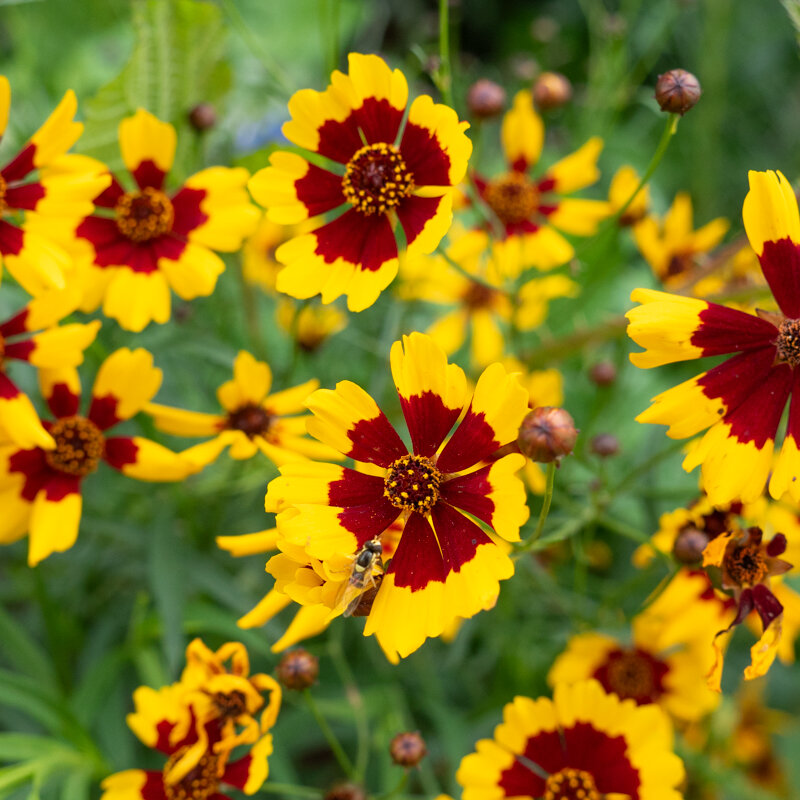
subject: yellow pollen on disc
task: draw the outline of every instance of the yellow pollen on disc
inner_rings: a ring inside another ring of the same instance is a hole
[[[56,444],[55,449],[45,452],[45,459],[50,467],[70,475],[82,477],[95,471],[105,452],[105,439],[99,428],[92,422],[84,417],[74,416],[60,419],[52,425],[49,432]]]
[[[397,207],[404,198],[410,195],[413,188],[413,174],[408,170],[404,160],[398,149],[393,145],[385,143],[378,143],[364,146],[355,153],[348,163],[342,182],[342,189],[346,199],[361,213],[368,215],[385,213]]]
[[[775,342],[777,353],[777,360],[788,364],[793,368],[800,365],[800,319],[784,319],[779,328],[779,334]]]
[[[171,230],[174,220],[174,209],[171,201],[165,193],[151,187],[146,187],[139,192],[125,193],[118,201],[115,208],[117,229],[127,238],[135,242],[145,242],[163,235]]]
[[[597,789],[593,776],[588,771],[570,768],[565,768],[547,777],[543,800],[601,800],[602,796]]]
[[[531,218],[539,208],[539,193],[535,185],[523,174],[519,172],[514,171],[490,181],[485,190],[484,199],[502,222],[508,224],[519,224]]]
[[[167,782],[167,777],[173,765],[184,756],[190,746],[186,745],[174,753],[168,760],[163,772],[164,778],[164,792],[168,800],[204,800],[216,793],[219,785],[218,772],[219,757],[207,751],[198,762],[181,780],[171,784]]]
[[[8,207],[6,200],[7,187],[7,183],[1,174],[0,176],[0,217],[3,216]]]
[[[414,455],[405,455],[391,464],[384,479],[384,495],[397,508],[425,513],[433,507],[439,498],[439,491],[442,479],[442,475],[430,458]]]

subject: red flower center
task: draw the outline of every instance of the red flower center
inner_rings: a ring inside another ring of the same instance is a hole
[[[376,213],[385,213],[399,205],[401,201],[411,193],[413,186],[413,175],[408,170],[400,152],[395,146],[383,142],[363,147],[355,153],[348,163],[342,182],[343,193],[348,201],[360,212],[369,215]]]
[[[661,680],[668,670],[667,664],[640,650],[618,650],[609,654],[608,660],[596,671],[593,677],[597,678],[607,691],[613,692],[621,699],[634,699],[639,705],[655,702],[662,693]]]
[[[790,367],[797,367],[800,363],[800,319],[786,319],[780,324],[778,337],[775,342],[778,360],[782,362],[788,363]]]
[[[731,549],[725,556],[724,569],[730,579],[739,586],[756,585],[766,577],[769,570],[761,543],[751,542]]]
[[[391,464],[384,479],[384,494],[395,507],[425,513],[433,507],[439,498],[439,489],[442,479],[442,475],[429,458],[415,455],[407,455],[398,459]]]
[[[248,404],[228,413],[227,428],[241,431],[251,438],[265,435],[272,424],[273,418],[262,406],[255,404]]]
[[[547,778],[543,800],[601,800],[601,795],[598,791],[593,776],[587,771],[565,767]]]
[[[508,224],[517,224],[529,219],[537,210],[539,206],[539,192],[535,185],[522,173],[515,171],[490,181],[485,190],[485,200],[502,222]]]
[[[206,751],[196,765],[179,781],[171,784],[167,782],[167,776],[173,765],[189,750],[189,745],[185,745],[173,754],[166,763],[163,773],[164,777],[164,790],[167,800],[204,800],[217,792],[219,783],[218,776],[218,756]]]
[[[174,220],[174,209],[171,201],[164,193],[151,187],[146,187],[139,192],[125,193],[118,201],[115,208],[116,222],[119,232],[134,242],[145,242],[158,237],[170,231]]]
[[[49,431],[56,444],[55,449],[46,452],[45,457],[49,467],[74,476],[82,477],[95,471],[105,451],[105,439],[99,428],[88,419],[78,416],[61,418],[53,424]]]
[[[490,307],[497,292],[481,284],[471,282],[463,296],[462,300],[469,310],[473,310]]]

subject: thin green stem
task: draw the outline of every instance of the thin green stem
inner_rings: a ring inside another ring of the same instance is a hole
[[[348,778],[355,781],[358,780],[354,766],[342,747],[333,731],[319,709],[310,690],[306,688],[303,692],[304,699],[311,713],[314,717],[323,735],[331,749],[339,765]]]
[[[447,105],[453,108],[454,102],[452,88],[452,76],[450,59],[449,0],[439,0],[439,54],[440,58],[439,73],[439,88]]]
[[[453,259],[449,256],[443,247],[439,246],[436,251],[449,265],[464,277],[470,281],[480,285],[494,292],[503,292],[503,289],[491,283],[477,274],[471,273],[466,270]]]
[[[243,264],[240,260],[237,268],[242,296],[242,302],[247,333],[251,350],[258,358],[266,358],[266,348],[259,323],[259,319],[255,286],[247,281],[244,274]]]
[[[277,783],[268,781],[259,789],[259,793],[279,794],[305,798],[312,800],[317,800],[323,796],[325,792],[309,787],[299,786],[291,784]]]
[[[557,466],[555,461],[548,463],[546,478],[546,486],[537,526],[531,536],[525,541],[520,549],[523,551],[531,549],[535,544],[541,535],[548,516],[553,496],[555,471]]]
[[[387,800],[402,793],[408,783],[409,775],[409,770],[405,769],[399,781],[395,787],[384,794],[378,796],[377,800]]]

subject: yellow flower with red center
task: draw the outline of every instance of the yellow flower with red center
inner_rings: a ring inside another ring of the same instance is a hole
[[[455,778],[463,787],[463,800],[500,800],[504,798],[541,798],[545,800],[622,800],[679,800],[682,796],[676,788],[684,778],[683,762],[672,750],[672,729],[667,715],[656,705],[637,706],[633,700],[621,700],[615,695],[606,693],[598,681],[589,680],[556,686],[553,699],[518,697],[504,707],[503,722],[495,730],[493,739],[479,740],[474,753],[463,758]]]
[[[192,448],[192,459],[198,463],[207,464],[216,459],[226,446],[230,446],[229,455],[235,459],[248,459],[261,452],[277,465],[307,457],[328,458],[336,455],[331,449],[305,437],[306,416],[289,416],[305,410],[304,401],[318,386],[318,380],[311,380],[297,386],[270,394],[272,386],[272,372],[267,364],[257,360],[248,352],[240,351],[233,364],[233,378],[220,386],[216,397],[226,413],[218,414],[189,411],[154,403],[146,403],[144,410],[153,417],[156,427],[163,431],[178,436],[215,438]]]
[[[400,518],[404,528],[391,563],[386,567],[366,624],[364,635],[379,634],[384,650],[406,657],[431,636],[438,636],[458,617],[468,618],[496,603],[500,581],[513,575],[513,565],[507,554],[466,514],[472,515],[508,541],[516,541],[528,514],[523,483],[514,475],[524,464],[524,456],[514,452],[487,465],[482,464],[501,447],[515,440],[520,424],[527,411],[527,393],[500,364],[490,365],[480,377],[470,401],[464,374],[427,335],[413,333],[392,346],[391,357],[392,374],[412,443],[411,453],[372,398],[356,384],[342,380],[334,390],[318,390],[306,401],[314,416],[307,423],[309,433],[351,459],[367,464],[368,473],[330,464],[305,462],[286,465],[268,487],[267,510],[280,510],[277,521],[281,536],[324,564],[345,559],[352,565],[354,556]]]
[[[651,267],[655,276],[667,287],[680,287],[703,263],[703,256],[719,244],[729,228],[729,222],[721,217],[694,231],[691,199],[688,194],[681,192],[676,197],[662,221],[648,215],[633,227],[634,238],[642,255]]]
[[[426,332],[449,354],[456,352],[464,343],[470,330],[470,353],[472,364],[482,367],[503,358],[505,347],[504,327],[510,324],[522,331],[532,330],[542,324],[547,315],[550,300],[560,297],[574,297],[578,292],[578,285],[562,274],[529,280],[513,291],[504,284],[504,276],[520,274],[521,249],[516,242],[493,247],[487,232],[476,230],[457,234],[443,256],[420,257],[406,260],[402,270],[404,278],[402,297],[456,307],[440,314]],[[456,270],[450,262],[457,264],[461,271]]]
[[[128,726],[146,746],[169,757],[161,771],[133,769],[111,775],[102,782],[104,800],[166,800],[228,798],[219,790],[223,784],[252,795],[260,789],[268,775],[268,757],[273,751],[272,735],[268,732],[275,723],[281,702],[281,689],[275,680],[262,673],[250,675],[247,651],[241,643],[229,642],[214,652],[197,638],[186,649],[187,664],[180,681],[157,690],[144,686],[134,692],[135,711],[127,717]],[[241,745],[248,746],[247,753],[231,761],[232,751]],[[261,709],[262,713],[258,722],[253,715]],[[269,691],[268,701],[262,696]]]
[[[589,236],[595,233],[598,224],[612,212],[610,204],[605,201],[565,197],[596,182],[600,176],[596,163],[603,145],[603,141],[595,136],[573,153],[549,167],[541,178],[533,179],[527,172],[538,164],[544,142],[544,124],[534,109],[530,91],[520,91],[515,97],[513,107],[504,116],[501,133],[503,148],[510,171],[491,180],[475,175],[475,183],[482,200],[500,220],[505,238],[519,237],[522,247],[521,265],[549,269],[567,262],[574,256],[574,248],[561,233],[579,236]]]
[[[36,446],[51,450],[56,444],[44,428],[30,400],[13,382],[8,373],[9,362],[14,360],[26,362],[38,368],[74,367],[82,363],[84,350],[93,342],[100,326],[98,321],[85,324],[76,323],[59,326],[58,323],[75,310],[82,296],[76,287],[46,291],[30,301],[17,313],[0,323],[0,429],[11,442],[23,448]]]
[[[634,365],[647,368],[678,361],[721,355],[731,356],[714,368],[654,397],[651,407],[637,417],[638,421],[669,425],[667,436],[683,439],[708,429],[699,444],[691,449],[682,464],[686,471],[702,464],[703,484],[711,502],[718,505],[737,500],[748,503],[761,495],[770,473],[769,491],[778,500],[788,491],[796,502],[800,500],[800,401],[792,400],[784,442],[777,460],[773,465],[774,444],[783,411],[800,375],[800,287],[796,276],[800,259],[800,216],[794,192],[784,177],[773,172],[750,172],[750,189],[743,207],[744,226],[781,311],[751,314],[706,301],[638,288],[631,297],[642,305],[628,312],[628,335],[647,351],[630,355]]]
[[[70,89],[45,122],[16,155],[0,171],[0,255],[6,268],[29,294],[35,295],[47,289],[65,287],[65,274],[73,265],[67,253],[54,243],[47,226],[73,221],[93,211],[92,199],[110,183],[87,158],[65,154],[80,136],[84,125],[73,120],[78,105],[75,95]],[[11,94],[9,81],[0,75],[0,137],[5,131],[8,123]],[[39,219],[42,223],[34,230],[32,219]],[[35,180],[32,175],[37,169],[40,173]]]
[[[248,185],[255,199],[267,209],[267,219],[280,224],[296,224],[315,216],[342,211],[336,218],[279,246],[275,256],[285,266],[277,278],[277,290],[303,300],[320,293],[324,304],[346,294],[349,310],[358,312],[372,305],[397,274],[399,249],[395,234],[400,228],[408,254],[428,253],[435,249],[451,224],[453,187],[463,178],[472,146],[464,132],[467,127],[453,110],[422,95],[408,105],[408,84],[400,70],[391,70],[379,56],[350,53],[348,75],[335,70],[324,93],[308,89],[297,92],[288,103],[292,119],[283,126],[283,134],[296,146],[329,160],[324,168],[294,152],[279,151],[270,156],[270,166],[255,174]]]
[[[29,534],[28,562],[32,566],[53,553],[68,550],[76,541],[81,516],[83,481],[98,469],[101,461],[128,476],[144,481],[178,481],[199,470],[201,465],[150,440],[139,436],[108,436],[109,429],[138,413],[159,388],[162,372],[153,366],[152,357],[145,349],[114,351],[103,363],[96,376],[88,411],[85,416],[80,413],[81,392],[78,374],[72,367],[40,372],[43,395],[55,419],[43,423],[55,446],[48,449],[37,446],[21,448],[17,445],[0,445],[0,496],[4,513],[0,519],[0,543],[9,543]]]
[[[98,211],[56,231],[80,268],[86,293],[82,309],[90,312],[102,304],[103,314],[117,320],[123,328],[139,332],[151,322],[165,323],[171,318],[171,290],[184,299],[210,295],[226,265],[214,251],[233,252],[239,249],[243,240],[256,226],[259,212],[251,204],[245,186],[250,174],[243,168],[210,167],[190,176],[176,192],[168,192],[165,183],[175,157],[176,137],[174,128],[141,108],[119,124],[119,142],[123,160],[136,186],[126,189],[114,175],[108,188],[93,199]]]

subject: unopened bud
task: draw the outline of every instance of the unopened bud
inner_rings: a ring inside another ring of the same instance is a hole
[[[555,72],[543,72],[538,77],[533,88],[533,96],[536,107],[544,111],[560,108],[568,103],[572,96],[572,86],[570,82],[563,74]]]
[[[571,416],[566,410],[556,407],[537,407],[528,413],[521,424],[518,439],[518,444],[522,453],[534,461],[545,463],[560,461],[562,457],[571,453],[577,439],[578,431]]]
[[[201,132],[210,129],[216,124],[217,118],[214,107],[208,103],[200,103],[192,108],[189,114],[189,120],[191,124],[196,130]]]
[[[319,672],[319,663],[317,658],[306,650],[301,648],[287,652],[282,658],[277,667],[277,678],[288,690],[301,690],[309,688],[316,682]]]
[[[616,436],[610,433],[597,434],[591,441],[590,448],[592,452],[601,457],[609,457],[618,453],[619,449],[619,442]]]
[[[395,764],[405,767],[411,767],[415,766],[424,758],[427,753],[426,745],[422,737],[417,732],[406,732],[396,735],[392,740],[389,748],[391,757]]]
[[[611,566],[613,562],[613,552],[605,541],[595,540],[587,545],[585,553],[586,559],[591,569],[601,572],[608,570]]]
[[[471,114],[478,119],[485,119],[500,115],[506,103],[506,91],[502,86],[486,78],[482,78],[477,81],[469,88],[466,99],[468,108]]]
[[[324,800],[367,800],[367,794],[363,786],[352,782],[342,782],[334,785],[324,796]]]
[[[673,546],[673,554],[677,561],[683,564],[689,565],[696,564],[701,561],[704,550],[710,540],[708,535],[704,532],[694,527],[686,527],[679,531]]]
[[[609,386],[615,382],[617,373],[615,366],[609,362],[598,362],[591,367],[589,375],[590,379],[598,386]]]
[[[701,95],[702,90],[698,79],[691,73],[682,69],[674,69],[659,75],[655,90],[655,97],[662,111],[683,115],[697,103]]]

